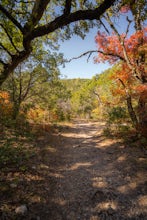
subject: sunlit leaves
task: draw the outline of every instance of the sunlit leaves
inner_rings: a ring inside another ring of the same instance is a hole
[[[11,101],[10,100],[10,96],[8,92],[6,91],[0,91],[0,119],[2,120],[6,118],[6,117],[10,117],[12,114],[13,105]]]

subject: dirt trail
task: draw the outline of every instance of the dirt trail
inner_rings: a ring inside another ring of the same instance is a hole
[[[76,122],[71,125],[59,127],[52,132],[40,133],[37,140],[34,144],[34,149],[35,153],[27,163],[28,168],[22,171],[17,168],[11,170],[2,177],[5,178],[6,188],[1,198],[0,220],[91,220],[147,220],[147,176],[146,172],[147,166],[147,161],[146,156],[138,144],[125,145],[120,141],[106,138],[101,134],[104,127],[104,123],[78,123]],[[16,207],[25,204],[29,210],[23,215],[17,216],[15,212]]]
[[[38,193],[42,199],[30,206],[33,212],[36,212],[36,216],[39,216],[38,219],[45,220],[111,220],[122,220],[147,219],[147,176],[145,175],[146,161],[140,148],[125,146],[120,142],[105,138],[102,134],[103,124],[101,123],[77,123],[72,126],[67,126],[61,129],[60,133],[55,133],[51,138],[47,135],[45,139],[38,140],[38,144],[41,148],[40,161],[42,168],[38,169],[38,173],[43,179],[39,187],[40,194]]]

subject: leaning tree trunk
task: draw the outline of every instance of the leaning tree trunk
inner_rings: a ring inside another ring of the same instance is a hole
[[[139,125],[137,117],[132,105],[132,99],[130,95],[128,95],[126,99],[127,103],[128,112],[133,125],[133,126],[136,130],[137,131],[138,131],[138,127]]]
[[[119,78],[118,80],[119,80],[123,87],[125,91],[126,95],[126,99],[128,112],[131,120],[132,122],[133,127],[135,128],[138,133],[138,129],[139,125],[138,119],[134,110],[132,103],[132,99],[131,95],[128,90],[126,86],[123,81]]]

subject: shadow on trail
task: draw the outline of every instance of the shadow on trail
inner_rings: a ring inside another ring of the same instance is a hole
[[[27,174],[24,178],[24,184],[21,189],[26,190],[26,196],[25,201],[29,207],[29,212],[27,217],[21,219],[60,220],[135,220],[139,219],[145,220],[147,215],[147,180],[145,172],[147,166],[145,157],[140,149],[135,147],[124,146],[123,144],[110,139],[106,139],[102,134],[102,126],[95,124],[80,124],[73,127],[68,127],[61,129],[60,133],[55,133],[50,136],[47,135],[39,139],[37,144],[39,149],[38,164],[31,168],[28,175],[32,175],[32,179],[28,181]],[[30,187],[33,183],[34,188]],[[32,195],[29,195],[30,191]]]

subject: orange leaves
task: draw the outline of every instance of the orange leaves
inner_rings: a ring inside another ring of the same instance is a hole
[[[129,84],[132,80],[133,82],[132,73],[132,72],[130,68],[129,69],[126,63],[121,63],[120,65],[119,63],[119,68],[117,68],[114,70],[112,75],[111,78],[115,80],[121,79],[123,82],[124,83],[126,84],[127,83]]]
[[[142,45],[143,43],[143,45],[147,43],[147,28],[142,29],[144,30],[138,31],[130,36],[130,38],[125,41],[125,46],[129,55],[135,58],[135,57],[138,53],[138,51],[140,47],[140,45]]]
[[[95,41],[97,45],[99,53],[97,58],[95,58],[95,62],[103,62],[107,61],[112,64],[119,60],[118,54],[119,56],[123,56],[122,51],[122,47],[117,36],[113,33],[112,36],[108,36],[106,33],[102,32],[101,34],[100,30],[97,34],[96,38],[95,36]]]
[[[35,121],[33,122],[38,122],[43,121],[45,113],[45,110],[42,109],[38,107],[37,109],[37,107],[33,109],[33,108],[30,109],[27,114],[27,118],[30,120]]]
[[[0,103],[3,99],[4,102],[4,100],[8,100],[10,98],[8,92],[2,91],[0,91]]]
[[[56,113],[55,112],[46,110],[40,107],[36,106],[37,107],[32,108],[28,111],[27,116],[28,120],[36,123],[42,123],[46,122],[57,121],[58,119],[58,117]]]
[[[117,84],[117,88],[113,88],[113,94],[117,95],[117,94],[122,96],[125,94],[125,89],[127,89],[126,92],[134,96],[147,92],[146,85],[142,85],[138,86],[139,82],[137,79],[137,77],[141,79],[141,77],[146,75],[146,71],[147,71],[145,61],[141,61],[146,60],[147,42],[147,27],[146,27],[141,30],[133,34],[128,38],[123,34],[119,35],[119,34],[112,33],[111,36],[103,32],[102,33],[99,31],[95,39],[98,49],[99,52],[97,57],[94,62],[102,62],[100,61],[107,62],[111,63],[109,64],[113,64],[119,61],[119,63],[118,67],[114,71],[112,76],[114,80],[118,82]],[[146,57],[141,60],[141,54],[142,55]]]
[[[112,89],[112,93],[114,96],[118,96],[118,95],[122,96],[126,95],[124,88],[116,87],[118,88],[113,89],[115,88]]]
[[[136,90],[140,93],[146,93],[147,95],[147,85],[143,84],[145,85],[138,85],[136,88]]]
[[[8,116],[12,115],[13,108],[13,104],[11,103],[9,93],[5,91],[0,91],[0,116],[1,118],[6,117],[10,117]]]
[[[99,53],[97,58],[95,58],[95,62],[103,62],[107,61],[111,64],[112,64],[120,60],[121,58],[121,56],[124,60],[126,59],[124,53],[122,44],[123,42],[126,51],[129,58],[132,62],[132,64],[135,63],[135,59],[137,58],[139,49],[141,44],[147,45],[147,27],[146,27],[142,29],[144,30],[138,31],[133,34],[128,38],[125,37],[125,34],[122,34],[118,36],[114,33],[110,34],[112,35],[110,36],[104,32],[102,32],[98,31],[97,35],[95,38],[95,42],[96,42]]]

